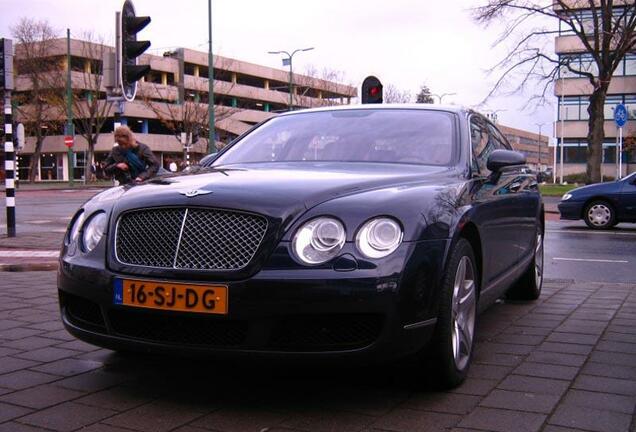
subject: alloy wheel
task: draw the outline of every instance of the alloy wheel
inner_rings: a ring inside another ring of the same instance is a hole
[[[537,235],[537,242],[535,250],[535,257],[534,261],[535,265],[535,272],[536,286],[540,288],[542,284],[543,275],[544,259],[543,240],[543,236],[540,231]]]
[[[467,365],[470,358],[473,342],[476,312],[475,274],[472,262],[469,257],[463,256],[460,261],[457,268],[453,290],[452,309],[452,342],[453,354],[455,365],[458,370],[463,370]]]

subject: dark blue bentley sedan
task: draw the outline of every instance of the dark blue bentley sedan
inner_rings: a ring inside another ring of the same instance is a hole
[[[574,189],[563,195],[558,207],[562,219],[569,220],[576,220],[583,219],[588,226],[594,229],[608,229],[622,222],[636,222],[636,172],[618,181],[588,185]]]
[[[82,340],[111,349],[253,358],[332,359],[365,362],[412,355],[445,386],[457,385],[465,378],[474,352],[476,314],[502,295],[535,300],[542,290],[544,214],[535,176],[528,171],[523,154],[512,151],[505,137],[483,116],[470,110],[419,105],[365,105],[292,112],[270,119],[234,141],[205,164],[184,175],[162,176],[139,185],[113,188],[98,195],[83,205],[71,222],[61,251],[58,284],[62,319],[68,331]]]

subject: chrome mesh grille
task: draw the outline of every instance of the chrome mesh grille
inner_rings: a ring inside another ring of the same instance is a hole
[[[268,222],[261,216],[221,210],[192,208],[188,209],[177,208],[175,209],[151,209],[127,213],[122,216],[118,223],[116,243],[116,254],[119,262],[138,266],[202,270],[238,270],[248,265],[256,252],[265,234]]]
[[[155,267],[173,267],[181,228],[186,209],[165,209],[145,211],[138,211],[126,214],[120,219],[117,231],[116,248],[118,260],[123,263],[142,266]]]

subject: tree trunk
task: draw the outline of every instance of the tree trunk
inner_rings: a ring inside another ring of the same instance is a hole
[[[587,167],[586,171],[588,184],[593,183],[597,183],[601,181],[601,169],[603,153],[604,129],[604,106],[606,97],[607,89],[602,86],[594,91],[590,98],[590,103],[588,107],[589,118],[588,122],[587,149]]]
[[[36,136],[36,140],[34,152],[32,156],[30,164],[29,177],[29,182],[32,183],[34,182],[38,165],[38,162],[40,158],[41,150],[44,137],[39,133]]]
[[[96,139],[91,135],[87,140],[87,152],[86,156],[85,163],[84,175],[85,183],[91,182],[93,175],[91,168],[93,162],[94,148]]]

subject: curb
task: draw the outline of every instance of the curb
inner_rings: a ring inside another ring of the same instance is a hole
[[[42,271],[50,271],[58,269],[58,261],[51,261],[49,262],[30,263],[14,264],[0,264],[0,272],[19,272]]]

